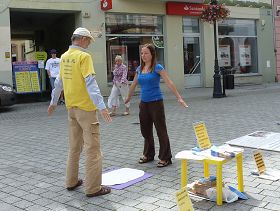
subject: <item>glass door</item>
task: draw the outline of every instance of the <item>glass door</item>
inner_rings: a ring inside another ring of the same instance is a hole
[[[186,88],[197,87],[201,87],[201,69],[200,48],[200,40],[199,25],[199,21],[198,19],[190,18],[183,18],[183,29],[184,35],[183,40],[184,66],[185,82],[185,86]]]

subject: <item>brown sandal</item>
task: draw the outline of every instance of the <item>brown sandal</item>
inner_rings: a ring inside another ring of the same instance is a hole
[[[164,167],[168,166],[168,165],[172,164],[172,161],[170,160],[166,160],[168,161],[159,161],[157,165],[157,167],[161,168]]]
[[[67,190],[70,191],[74,190],[75,189],[83,184],[83,180],[81,179],[79,179],[76,185],[72,187],[67,187]]]
[[[140,164],[141,164],[153,161],[155,159],[153,158],[141,157],[138,162]]]
[[[91,194],[86,194],[87,197],[94,197],[103,195],[108,194],[111,192],[111,188],[110,188],[106,186],[101,186],[101,188],[98,192]]]

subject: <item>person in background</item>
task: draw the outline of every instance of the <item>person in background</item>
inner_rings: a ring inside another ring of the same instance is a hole
[[[134,77],[136,70],[139,65],[138,61],[134,60],[133,61],[129,61],[129,66],[128,70],[129,68],[128,75],[128,80],[131,81],[135,78]]]
[[[164,81],[168,87],[177,98],[178,103],[180,103],[184,108],[188,107],[186,103],[182,98],[176,88],[174,84],[170,79],[166,71],[161,64],[156,63],[156,52],[155,47],[151,44],[147,44],[142,47],[141,52],[141,65],[137,68],[135,76],[131,86],[129,92],[127,99],[125,103],[129,102],[137,84],[141,85],[141,101],[139,105],[140,111],[139,110],[140,127],[142,135],[144,138],[144,145],[143,156],[139,159],[139,163],[141,164],[153,161],[155,154],[155,149],[153,133],[153,125],[155,125],[159,141],[159,146],[160,146],[158,158],[160,159],[156,167],[165,167],[172,164],[171,158],[172,157],[169,139],[167,131],[166,123],[162,93],[160,89],[160,78],[162,77]]]
[[[56,49],[52,49],[50,50],[51,58],[47,60],[45,69],[46,69],[50,82],[51,88],[52,91],[54,88],[54,82],[56,78],[59,74],[60,66],[60,60],[61,59],[57,58],[57,51]],[[64,94],[62,90],[60,97],[60,99],[59,103],[64,104]]]
[[[61,90],[64,89],[65,99],[66,106],[68,110],[69,136],[69,148],[66,172],[66,186],[67,190],[71,191],[83,184],[83,180],[78,178],[80,154],[83,148],[85,151],[85,193],[87,197],[93,197],[107,194],[111,192],[110,188],[105,186],[101,186],[102,176],[102,156],[100,144],[100,133],[99,122],[97,116],[97,109],[100,111],[101,115],[106,122],[111,122],[112,120],[106,107],[96,80],[91,54],[86,49],[94,39],[88,29],[79,27],[73,33],[71,38],[72,44],[67,51],[61,56],[60,73],[55,82],[55,87],[52,92],[52,99],[48,108],[48,114],[50,115],[55,111],[57,103]]]
[[[51,58],[47,60],[45,70],[46,68],[47,73],[49,77],[51,88],[53,91],[54,87],[54,82],[56,78],[59,74],[60,59],[56,57],[57,53],[56,49],[51,49],[50,52]]]
[[[108,107],[112,109],[111,113],[111,117],[116,115],[116,111],[120,104],[119,99],[119,94],[121,94],[123,101],[125,101],[128,94],[129,86],[128,87],[127,72],[127,67],[123,64],[121,55],[117,55],[115,58],[115,65],[113,71],[113,87],[111,91],[111,93],[108,99]],[[130,104],[129,102],[125,104],[125,111],[122,115],[129,115],[129,110]]]

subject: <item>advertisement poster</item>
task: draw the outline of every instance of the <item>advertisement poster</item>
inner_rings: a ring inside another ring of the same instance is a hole
[[[123,46],[117,45],[116,46],[113,45],[111,46],[110,47],[111,64],[111,70],[112,72],[115,64],[115,58],[118,54],[119,55],[121,56],[123,60],[123,65],[124,63],[127,67],[128,62],[127,51],[127,46]]]
[[[220,45],[219,48],[219,66],[222,67],[230,66],[231,64],[230,46],[231,45]]]
[[[186,187],[184,188],[183,188],[176,192],[176,199],[178,207],[180,211],[194,211],[194,210],[191,200],[190,200],[188,192]]]
[[[38,63],[36,62],[13,62],[13,82],[17,93],[21,94],[28,93],[36,93],[41,92],[40,77],[40,73],[38,67]]]
[[[250,45],[239,45],[240,61],[240,66],[251,66],[251,49]]]

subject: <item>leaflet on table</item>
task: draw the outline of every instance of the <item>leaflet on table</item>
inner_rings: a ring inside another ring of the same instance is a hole
[[[227,145],[222,145],[220,146],[213,146],[209,149],[201,151],[194,150],[192,151],[195,155],[202,156],[203,156],[210,159],[217,160],[222,160],[226,158],[230,158],[235,156],[235,155],[244,151],[244,149],[236,147],[234,147]],[[226,156],[227,154],[228,156],[228,157]],[[222,157],[219,157],[220,156]]]

